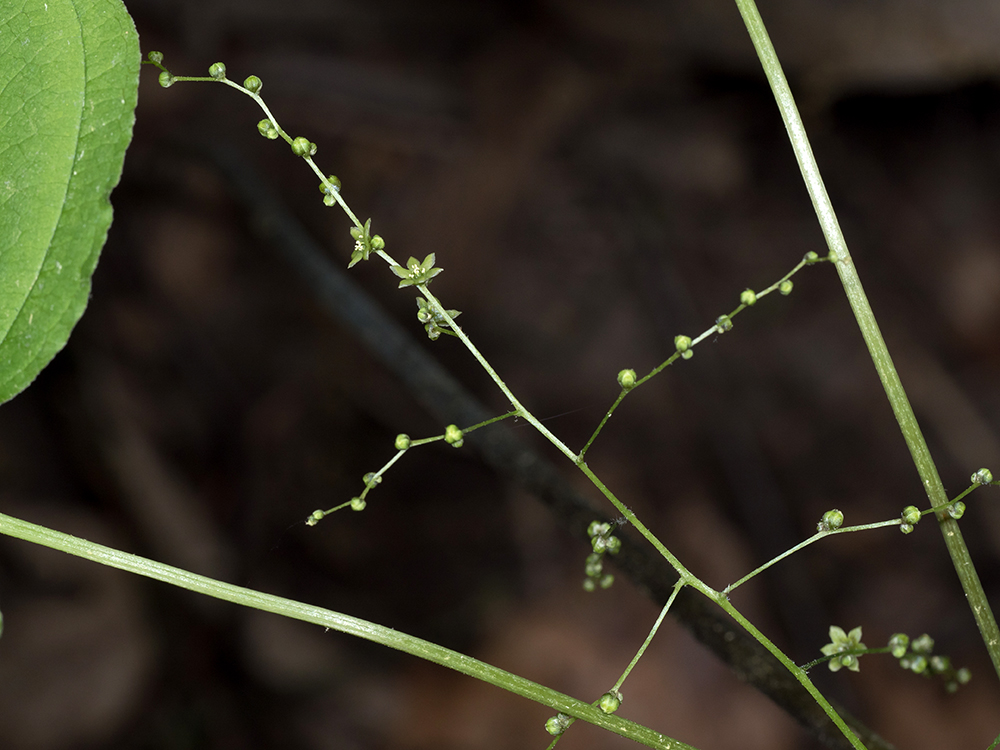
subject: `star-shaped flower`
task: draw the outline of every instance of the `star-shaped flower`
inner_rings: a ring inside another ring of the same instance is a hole
[[[861,642],[862,630],[860,626],[853,629],[848,633],[838,626],[830,626],[829,633],[832,642],[825,645],[820,649],[824,655],[833,657],[829,662],[829,669],[835,672],[844,667],[856,672],[860,669],[858,657],[858,652],[866,651],[866,646]]]

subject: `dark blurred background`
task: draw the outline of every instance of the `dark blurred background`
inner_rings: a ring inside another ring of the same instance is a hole
[[[528,491],[497,476],[470,447],[413,450],[389,472],[363,513],[341,512],[308,529],[305,516],[358,494],[362,476],[391,457],[396,433],[428,437],[444,428],[324,308],[277,248],[254,233],[254,202],[239,197],[210,156],[217,143],[237,150],[341,268],[353,245],[343,213],[323,207],[315,176],[281,143],[259,137],[255,103],[220,85],[184,84],[165,90],[144,66],[135,131],[89,308],[68,346],[28,391],[0,409],[0,510],[198,572],[335,609],[439,642],[588,701],[609,688],[641,642],[659,607],[621,577],[610,591],[581,591],[586,545],[568,533]],[[285,129],[318,143],[317,163],[343,180],[343,195],[399,260],[434,252],[445,271],[432,287],[522,400],[573,448],[579,449],[615,396],[621,367],[644,373],[671,354],[676,333],[698,334],[738,304],[739,291],[775,282],[808,251],[826,251],[772,99],[735,6],[730,1],[136,0],[129,2],[145,51],[160,49],[175,75],[202,75],[220,59],[233,80],[260,75],[265,99]],[[797,96],[855,261],[949,492],[959,493],[979,466],[1000,467],[1000,6],[989,0],[770,0],[759,7]],[[443,669],[322,629],[227,605],[11,540],[0,540],[0,743],[4,748],[339,749],[545,748],[547,709]],[[822,264],[799,273],[791,297],[770,296],[737,319],[733,330],[630,396],[589,453],[589,464],[692,570],[719,588],[810,534],[823,511],[837,506],[852,524],[893,518],[924,495],[832,267]],[[867,645],[883,645],[894,631],[934,635],[938,649],[975,675],[957,694],[901,670],[891,657],[864,657],[860,675],[816,670],[818,684],[899,748],[984,748],[996,737],[1000,690],[938,532],[928,520],[906,538],[893,529],[829,539],[740,589],[733,601],[800,664],[817,657],[830,625],[863,626]],[[700,748],[816,748],[816,741],[669,620],[624,689],[623,714]],[[429,343],[415,318],[414,296],[377,260],[349,273],[494,412],[505,412],[503,398],[453,338]],[[961,525],[995,610],[1000,603],[1000,497],[981,489]],[[576,725],[559,748],[615,748],[630,742]],[[571,467],[521,423],[511,429],[563,468],[566,479],[599,503]]]

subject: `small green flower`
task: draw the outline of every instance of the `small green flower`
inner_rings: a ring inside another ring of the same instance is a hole
[[[846,666],[850,671],[859,671],[860,666],[857,652],[866,650],[866,646],[861,642],[862,630],[860,626],[853,629],[848,633],[838,626],[831,626],[829,632],[831,643],[824,645],[821,650],[824,655],[833,657],[829,662],[829,669],[835,672]]]
[[[392,266],[392,271],[401,279],[398,288],[414,285],[424,285],[444,270],[440,268],[434,268],[435,260],[435,253],[429,253],[422,262],[413,257],[409,258],[405,268],[400,266]]]
[[[371,252],[376,249],[373,245],[373,239],[370,232],[371,219],[369,218],[361,228],[356,227],[352,227],[350,231],[351,236],[355,239],[355,244],[348,267],[349,269],[362,260],[368,261]]]
[[[793,281],[786,279],[780,283],[779,288],[779,293],[784,296],[788,296],[791,292],[793,288]]]
[[[753,306],[757,300],[757,296],[754,290],[748,288],[741,293],[740,298],[740,304],[747,306]]]

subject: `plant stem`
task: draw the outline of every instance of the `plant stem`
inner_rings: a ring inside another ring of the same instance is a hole
[[[219,599],[311,623],[387,646],[452,669],[631,739],[652,748],[668,750],[695,750],[690,746],[618,716],[606,714],[594,706],[462,654],[389,628],[333,611],[215,580],[8,516],[0,513],[0,533]]]
[[[932,507],[948,503],[948,499],[935,465],[881,334],[847,246],[821,176],[793,97],[761,18],[753,0],[736,0],[774,95],[822,230],[850,304]],[[1000,678],[1000,631],[956,521],[943,512],[936,514],[947,548],[998,676]]]

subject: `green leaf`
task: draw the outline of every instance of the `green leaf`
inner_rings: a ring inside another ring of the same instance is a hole
[[[0,402],[8,400],[25,388],[64,345],[87,304],[92,276],[112,218],[109,195],[120,178],[125,150],[131,138],[137,96],[140,54],[135,26],[120,0],[5,0],[0,6]]]

